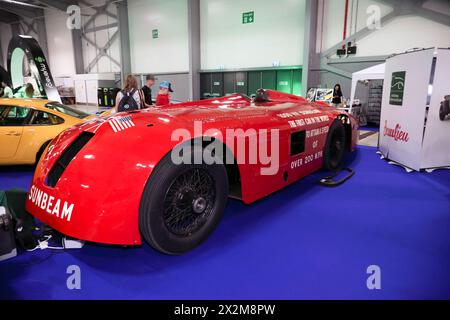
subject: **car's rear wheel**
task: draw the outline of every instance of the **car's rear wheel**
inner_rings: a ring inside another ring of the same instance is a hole
[[[323,167],[328,170],[332,171],[336,171],[342,167],[344,159],[345,154],[346,142],[346,137],[345,128],[341,120],[336,119],[330,127],[324,151],[323,163]]]
[[[222,216],[228,197],[228,180],[225,166],[218,164],[209,165],[203,164],[187,164],[177,165],[173,163],[169,153],[158,165],[153,172],[146,186],[141,200],[139,218],[139,227],[144,240],[154,248],[164,253],[176,255],[184,253],[193,249],[206,240],[211,233],[216,227]]]

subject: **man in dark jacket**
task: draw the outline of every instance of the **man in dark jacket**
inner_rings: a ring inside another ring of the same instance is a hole
[[[150,74],[146,76],[146,84],[143,86],[142,91],[144,95],[144,108],[149,108],[155,105],[152,99],[152,94],[151,87],[156,83],[154,82],[158,79],[153,75]]]

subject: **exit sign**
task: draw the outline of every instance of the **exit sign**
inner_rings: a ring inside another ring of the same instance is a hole
[[[250,11],[252,12],[246,12],[242,14],[242,23],[245,24],[253,23],[254,21],[254,11]]]
[[[155,39],[159,38],[159,33],[158,29],[153,29],[152,32],[152,38]]]

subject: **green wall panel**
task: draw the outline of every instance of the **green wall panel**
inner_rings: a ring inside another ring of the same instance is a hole
[[[201,83],[202,97],[204,97],[204,93],[209,93],[212,97],[217,97],[235,93],[241,93],[250,96],[254,95],[259,88],[276,90],[287,93],[301,95],[302,89],[302,69],[284,69],[282,70],[241,71],[233,72],[223,72],[201,73]]]

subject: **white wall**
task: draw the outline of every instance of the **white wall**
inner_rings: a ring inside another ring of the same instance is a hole
[[[450,46],[450,27],[416,16],[400,16],[389,22],[382,24],[381,29],[374,32],[362,39],[357,41],[358,51],[357,56],[389,55],[395,53],[399,53],[415,47]],[[318,40],[320,43],[319,50],[322,52],[343,40],[344,16],[345,0],[324,0],[323,13],[323,19],[319,19],[322,25],[318,25]],[[367,26],[367,21],[369,17],[367,10],[371,5],[377,5],[380,9],[382,17],[392,12],[393,8],[375,0],[349,0],[349,12],[347,32],[347,36],[351,35]],[[434,9],[439,12],[443,12],[450,11],[450,1],[432,0],[427,2],[425,6],[430,9]]]
[[[345,0],[323,0],[323,8],[324,19],[318,19],[324,24],[318,27],[318,42],[322,51],[326,50],[343,40],[345,9]],[[367,10],[371,5],[375,5],[379,6],[382,17],[388,14],[393,10],[391,7],[373,0],[349,0],[349,12],[347,24],[347,37],[366,27],[368,17]]]
[[[384,26],[382,30],[372,33],[358,42],[358,56],[383,55],[387,55],[393,53],[400,53],[413,48],[446,47],[450,47],[450,27],[446,26],[424,18],[412,16],[399,17]]]
[[[304,30],[305,20],[305,0],[245,0],[201,0],[201,43],[202,69],[239,68],[270,67],[274,61],[280,61],[282,66],[295,65],[303,65]],[[242,24],[242,13],[250,11],[255,11],[255,22],[251,24]]]
[[[132,72],[135,73],[164,73],[189,72],[189,54],[188,31],[187,0],[134,0],[128,2]],[[153,40],[152,35],[152,29],[159,29],[159,38]]]
[[[47,37],[50,67],[53,77],[57,77],[70,76],[75,74],[75,66],[71,31],[66,26],[66,22],[67,16],[64,12],[56,10],[45,10],[45,17]]]

